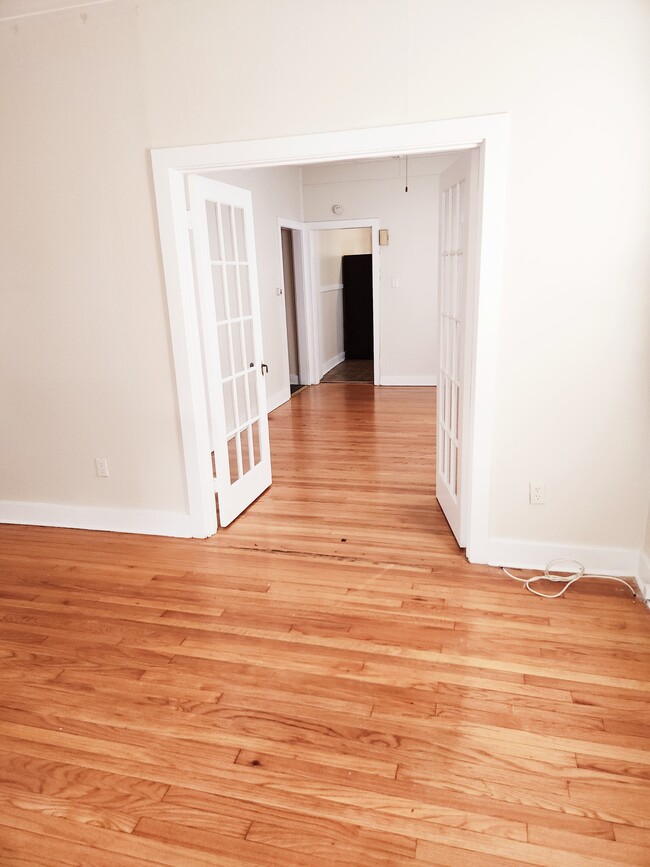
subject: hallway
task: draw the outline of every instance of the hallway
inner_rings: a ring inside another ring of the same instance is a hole
[[[427,562],[432,555],[460,557],[460,552],[435,498],[435,388],[376,388],[366,383],[329,384],[306,388],[269,416],[274,485],[246,511],[243,519],[220,531],[220,544],[294,551],[331,556],[359,557],[409,563]]]

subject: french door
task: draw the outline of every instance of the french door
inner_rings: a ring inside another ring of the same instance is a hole
[[[463,426],[468,415],[469,397],[466,386],[468,379],[468,361],[466,357],[468,328],[467,317],[468,264],[470,196],[474,163],[472,153],[468,151],[460,156],[440,177],[439,312],[439,339],[440,351],[437,396],[437,446],[436,496],[460,547],[466,547],[467,520],[465,510],[467,496],[463,459]]]
[[[188,185],[201,319],[212,449],[214,456],[214,482],[221,526],[227,526],[271,484],[271,470],[266,391],[263,379],[262,341],[251,193],[247,190],[195,175],[189,175]]]

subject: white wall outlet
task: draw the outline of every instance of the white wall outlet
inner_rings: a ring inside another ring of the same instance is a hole
[[[95,458],[96,476],[104,478],[109,477],[108,462],[106,458]]]
[[[530,481],[529,484],[529,501],[531,505],[538,505],[545,504],[546,493],[545,492],[545,485],[542,483]]]

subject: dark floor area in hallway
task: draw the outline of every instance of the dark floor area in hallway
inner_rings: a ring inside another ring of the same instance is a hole
[[[357,382],[372,383],[374,379],[374,361],[371,359],[347,359],[342,362],[333,368],[322,378],[321,383],[348,382]]]

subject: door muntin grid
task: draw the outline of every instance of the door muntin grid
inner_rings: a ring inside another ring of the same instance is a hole
[[[243,208],[233,204],[205,201],[219,359],[219,367],[224,409],[228,460],[225,467],[216,466],[217,477],[226,472],[232,486],[261,462],[259,376],[259,356],[252,294],[251,269],[248,253],[252,246],[248,236],[246,215]]]
[[[213,486],[217,496],[219,525],[226,527],[271,485],[272,480],[265,384],[262,375],[262,335],[256,264],[252,198],[250,191],[198,175],[190,175],[187,181],[200,316],[207,405],[210,423]]]
[[[463,285],[464,252],[463,197],[465,193],[465,183],[461,179],[442,192],[441,200],[441,274],[440,297],[440,352],[438,402],[438,472],[454,501],[458,501],[459,487],[458,469],[459,465],[459,440],[461,397],[462,302],[461,293]]]

